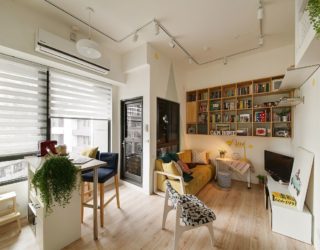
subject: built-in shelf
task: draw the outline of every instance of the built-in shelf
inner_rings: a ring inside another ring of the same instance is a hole
[[[316,65],[309,66],[294,68],[296,67],[291,67],[287,69],[285,76],[280,86],[280,90],[282,90],[295,89],[300,87],[312,76],[319,67],[320,65],[318,64]]]

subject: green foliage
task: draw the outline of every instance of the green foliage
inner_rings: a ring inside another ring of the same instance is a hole
[[[307,5],[307,9],[309,12],[310,20],[313,25],[314,28],[319,38],[320,34],[320,0],[309,0]]]
[[[266,179],[266,176],[262,175],[257,175],[256,177],[258,178],[259,182],[259,183],[264,184]]]
[[[282,109],[278,111],[275,113],[279,116],[285,116],[289,114],[290,113],[290,109]]]
[[[58,156],[52,156],[44,162],[42,166],[36,172],[32,180],[32,184],[33,184],[35,188],[40,190],[40,196],[43,202],[46,206],[46,211],[48,214],[52,212],[52,208],[56,203],[64,207],[69,203],[73,190],[76,188],[78,168],[70,161],[66,157]]]

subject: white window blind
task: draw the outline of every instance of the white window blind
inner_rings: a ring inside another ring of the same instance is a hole
[[[96,119],[111,120],[112,112],[112,88],[107,84],[60,72],[51,70],[50,73],[50,91],[49,89],[50,97],[50,117],[54,118],[57,117],[71,118],[92,119]]]
[[[14,155],[28,153],[37,151],[38,147],[38,141],[46,138],[46,114],[47,108],[46,95],[47,91],[46,82],[46,69],[35,66],[9,60],[4,58],[0,58],[0,156]]]

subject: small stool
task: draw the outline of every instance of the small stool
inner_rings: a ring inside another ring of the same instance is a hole
[[[231,174],[230,172],[222,171],[218,171],[218,178],[217,176],[218,181],[218,185],[223,188],[230,188],[231,186]]]
[[[0,204],[6,202],[12,201],[12,207],[8,208],[9,209],[1,210],[0,213],[0,226],[10,223],[13,221],[17,221],[18,230],[19,234],[21,230],[20,218],[19,220],[20,214],[17,210],[16,212],[16,193],[14,192],[10,192],[8,193],[0,194]]]

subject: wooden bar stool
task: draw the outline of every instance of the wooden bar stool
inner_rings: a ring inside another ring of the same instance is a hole
[[[107,206],[115,197],[117,200],[117,207],[120,208],[119,190],[118,171],[118,153],[99,153],[98,156],[99,160],[107,162],[107,167],[100,167],[98,170],[98,178],[100,198],[100,203],[98,208],[100,209],[100,224],[102,228],[104,225],[104,207]],[[93,207],[86,203],[91,200],[90,196],[91,190],[85,191],[85,183],[93,183],[93,171],[91,171],[86,173],[82,174],[81,193],[81,221],[83,224],[84,207]],[[116,194],[109,199],[105,202],[104,199],[104,183],[112,178],[114,176],[114,182]],[[85,199],[85,195],[89,195],[89,199]]]
[[[0,194],[0,204],[3,203],[12,201],[12,206],[6,209],[1,210],[0,213],[0,226],[10,223],[14,221],[17,221],[18,231],[20,234],[21,230],[21,226],[19,216],[20,218],[20,211],[19,213],[16,209],[16,193],[14,192],[8,192],[10,193]]]

